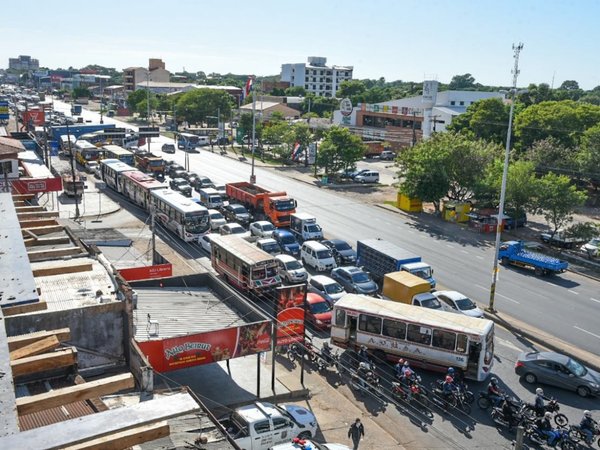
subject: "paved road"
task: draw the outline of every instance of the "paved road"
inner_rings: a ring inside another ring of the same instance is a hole
[[[415,253],[419,254],[435,268],[435,275],[440,285],[462,292],[480,303],[486,304],[489,296],[493,250],[488,244],[477,241],[477,236],[471,232],[457,229],[454,236],[443,235],[434,229],[429,229],[408,217],[362,203],[327,190],[294,180],[282,174],[276,169],[265,169],[257,167],[255,171],[258,184],[267,188],[280,191],[285,190],[298,200],[299,210],[314,214],[328,235],[344,239],[355,245],[356,240],[377,237],[391,241]],[[527,271],[501,267],[496,298],[496,308],[541,329],[554,333],[557,337],[596,354],[600,344],[600,330],[597,319],[600,308],[600,283],[579,275],[570,273],[550,278],[537,278]],[[250,165],[203,150],[198,154],[189,154],[191,170],[210,177],[215,182],[222,183],[249,179]],[[162,143],[173,141],[164,136],[153,140],[152,149],[158,152]],[[173,159],[183,165],[184,153],[178,152],[173,155],[164,155],[166,159]],[[83,118],[97,120],[99,114],[84,110]],[[130,126],[108,118],[106,122],[112,121],[123,126]],[[60,108],[60,102],[54,102]],[[69,106],[63,103],[65,110]]]

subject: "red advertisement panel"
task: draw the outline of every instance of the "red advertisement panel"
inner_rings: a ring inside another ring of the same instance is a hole
[[[164,264],[149,266],[144,266],[124,269],[120,269],[119,272],[124,279],[128,281],[142,280],[158,278],[171,277],[172,275],[172,264]]]
[[[302,341],[304,336],[304,309],[305,285],[297,285],[295,286],[287,286],[278,288],[278,302],[276,310],[277,322],[277,345],[289,345],[290,343]]]
[[[237,327],[161,340],[138,342],[139,347],[148,358],[153,368],[159,372],[165,372],[219,361],[262,352],[269,351],[271,346],[271,321],[265,321]]]
[[[22,113],[23,124],[27,124],[32,123],[36,126],[43,126],[45,122],[45,112],[42,110],[29,110]]]
[[[12,181],[12,186],[14,191],[19,194],[38,193],[45,192],[62,191],[62,179],[58,176],[53,178],[37,178],[21,179]]]

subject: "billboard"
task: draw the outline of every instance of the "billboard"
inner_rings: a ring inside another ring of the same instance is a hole
[[[236,327],[177,337],[160,340],[137,342],[138,346],[147,357],[154,370],[161,372],[176,370],[193,366],[206,364],[262,352],[269,351],[271,347],[271,322],[266,320]]]
[[[8,101],[0,101],[0,120],[8,120],[9,118],[9,110]]]
[[[45,112],[42,110],[27,110],[22,113],[23,124],[27,125],[31,123],[36,126],[43,126],[45,122]]]
[[[13,180],[12,183],[13,191],[19,194],[27,194],[47,192],[62,191],[62,180],[59,176],[54,178],[34,178]]]
[[[305,315],[304,303],[306,292],[306,285],[285,286],[277,288],[278,295],[276,296],[277,302],[275,308],[275,315],[277,318],[277,346],[288,345],[294,342],[299,342],[304,339]]]
[[[123,278],[127,281],[143,280],[150,279],[168,277],[172,277],[172,265],[170,264],[164,264],[121,269],[118,271]]]

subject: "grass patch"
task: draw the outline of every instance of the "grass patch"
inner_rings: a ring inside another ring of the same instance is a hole
[[[383,203],[387,205],[389,205],[397,208],[397,202],[393,200],[385,200]]]
[[[175,134],[174,132],[166,131],[167,132],[162,132],[161,135],[172,139],[175,139]]]

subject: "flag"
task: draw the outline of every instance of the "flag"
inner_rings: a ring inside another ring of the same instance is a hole
[[[249,77],[246,83],[244,91],[244,99],[249,96],[252,90],[253,82],[253,77]]]
[[[296,160],[298,159],[300,155],[300,151],[301,147],[299,143],[300,142],[296,142],[292,152],[292,160]]]

